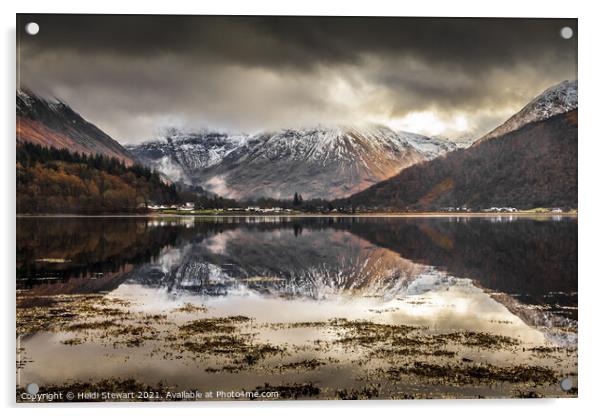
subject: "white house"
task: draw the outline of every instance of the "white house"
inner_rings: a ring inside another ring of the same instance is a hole
[[[183,205],[180,205],[178,208],[179,211],[193,211],[194,209],[194,202],[187,202]]]

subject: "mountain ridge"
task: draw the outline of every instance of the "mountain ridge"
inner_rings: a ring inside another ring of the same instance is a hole
[[[578,110],[574,109],[546,119],[529,123],[516,130],[482,142],[465,149],[456,150],[436,159],[409,167],[393,177],[345,199],[335,201],[336,206],[367,206],[398,210],[421,211],[464,208],[480,210],[491,207],[510,206],[521,209],[528,209],[540,207],[559,207],[573,209],[577,207],[577,136]]]
[[[95,125],[85,119],[62,100],[43,98],[25,87],[16,90],[16,113],[17,117],[16,128],[17,143],[25,141],[47,147],[54,147],[88,155],[99,154],[116,158],[131,166],[134,162],[134,158],[124,147]]]
[[[224,196],[236,198],[261,197],[290,198],[292,193],[298,192],[307,198],[323,198],[348,195],[395,174],[405,167],[421,161],[434,158],[456,148],[452,142],[405,132],[396,132],[384,126],[376,125],[357,126],[323,126],[262,132],[254,134],[230,134],[219,132],[207,132],[183,134],[173,130],[166,137],[127,148],[142,162],[159,170],[176,180],[199,183],[211,191]]]
[[[543,92],[534,98],[520,110],[500,125],[473,143],[477,144],[487,140],[516,130],[527,124],[538,121],[544,120],[558,114],[561,114],[577,108],[578,104],[578,80],[570,81],[566,80],[548,88]]]

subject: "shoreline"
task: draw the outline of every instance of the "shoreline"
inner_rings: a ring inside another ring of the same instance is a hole
[[[568,374],[578,381],[577,350],[574,346],[559,346],[535,335],[537,330],[505,315],[493,320],[480,317],[491,326],[468,331],[460,325],[438,328],[434,321],[388,320],[381,314],[399,313],[384,304],[372,306],[365,315],[349,314],[334,311],[327,316],[298,315],[288,318],[259,316],[244,308],[235,315],[225,306],[202,299],[181,299],[149,309],[144,293],[114,291],[110,293],[55,295],[56,303],[24,304],[17,308],[17,336],[27,336],[20,345],[20,382],[17,386],[17,400],[21,398],[27,384],[45,374],[48,379],[40,386],[43,393],[71,391],[84,394],[96,391],[112,392],[151,391],[160,393],[151,400],[171,401],[168,395],[181,391],[202,390],[209,384],[216,391],[277,391],[279,400],[338,399],[439,399],[448,397],[463,398],[573,397],[577,395],[577,387],[567,392],[561,390],[557,381]],[[109,352],[113,358],[103,363],[111,369],[108,375],[71,372],[48,373],[41,359],[43,351],[49,351],[57,362],[70,363],[75,368],[86,368],[81,364],[103,352]],[[119,401],[115,398],[91,395],[76,401]],[[428,297],[408,298],[403,302],[422,302],[433,305]],[[20,300],[39,299],[37,294],[20,293]],[[141,363],[152,368],[148,372],[136,370]]]
[[[218,214],[163,214],[159,213],[137,214],[53,214],[16,214],[16,218],[193,218],[197,217],[202,218],[236,217],[245,218],[249,217],[286,218],[294,217],[311,218],[375,217],[426,218],[467,218],[512,217],[539,217],[543,218],[556,217],[567,217],[578,218],[578,212],[564,212],[560,213],[544,212],[523,212],[510,213],[506,212],[500,213],[483,212],[459,213],[433,212],[408,213],[404,212],[388,213],[364,213],[346,214],[342,213],[322,214],[317,213],[263,214],[228,213]]]

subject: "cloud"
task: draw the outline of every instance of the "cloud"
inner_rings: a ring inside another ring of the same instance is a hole
[[[236,192],[231,190],[228,186],[224,177],[222,176],[214,176],[204,182],[203,185],[208,191],[221,195],[227,198],[236,198],[240,196]]]
[[[187,176],[183,171],[181,167],[177,165],[168,157],[164,156],[156,163],[158,164],[154,167],[160,172],[167,176],[166,177],[175,182],[182,181],[185,183],[189,183]]]
[[[576,37],[566,41],[559,36],[560,28],[567,25],[577,29],[576,19],[481,19],[180,16],[19,15],[19,22],[37,21],[41,29],[38,36],[20,36],[20,76],[22,83],[39,92],[60,96],[84,116],[122,142],[136,142],[154,137],[164,127],[174,125],[190,128],[206,127],[250,132],[259,130],[302,125],[375,121],[388,124],[416,113],[428,113],[442,123],[441,136],[477,136],[494,127],[547,87],[563,80],[576,78]],[[467,119],[463,132],[453,120]]]

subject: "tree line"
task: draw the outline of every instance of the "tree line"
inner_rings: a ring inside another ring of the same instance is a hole
[[[144,211],[151,202],[167,204],[180,202],[180,196],[174,184],[166,184],[157,172],[138,164],[128,166],[121,160],[97,154],[91,155],[70,152],[69,150],[42,146],[30,143],[19,143],[16,153],[17,213],[71,213],[90,214]]]

